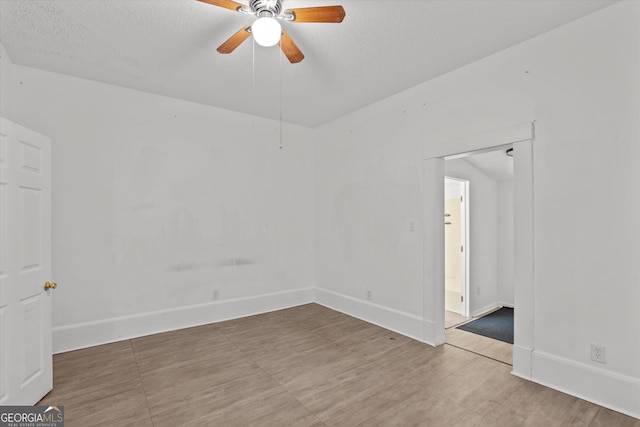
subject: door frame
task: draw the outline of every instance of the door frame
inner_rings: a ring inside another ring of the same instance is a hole
[[[514,149],[514,238],[515,242],[514,301],[518,308],[514,314],[513,375],[532,380],[532,356],[535,348],[534,333],[535,292],[534,267],[534,157],[535,123],[527,122],[509,128],[442,142],[438,144],[424,142],[423,148],[423,196],[424,230],[423,273],[424,341],[433,345],[442,345],[445,340],[444,317],[444,230],[442,226],[442,213],[444,209],[444,160],[453,156],[460,156],[466,153],[491,151],[512,145]]]

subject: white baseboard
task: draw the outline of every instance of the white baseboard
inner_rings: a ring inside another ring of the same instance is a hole
[[[58,327],[53,328],[53,350],[54,354],[153,334],[211,323],[268,312],[314,302],[314,293],[312,287],[294,290],[266,294],[229,300],[223,300],[201,304],[114,318],[101,321],[97,321]]]
[[[498,304],[498,306],[510,308],[514,308],[514,306],[513,302],[505,302],[499,301]]]
[[[479,316],[495,310],[495,309],[499,307],[499,306],[494,303],[492,303],[484,307],[472,311],[471,316],[473,317],[477,317]]]
[[[557,356],[534,350],[532,354],[532,381],[582,399],[633,417],[640,419],[640,380],[632,377],[605,370],[601,368],[585,364]]]
[[[532,359],[532,349],[524,347],[514,344],[512,348],[512,361],[513,367],[512,374],[521,378],[531,381]]]
[[[435,321],[424,320],[420,317],[412,314],[379,305],[368,301],[355,298],[324,289],[315,288],[315,302],[319,304],[384,328],[398,333],[433,346],[435,346],[436,336],[435,325]]]

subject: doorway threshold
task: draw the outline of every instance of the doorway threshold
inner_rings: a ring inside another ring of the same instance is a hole
[[[474,318],[462,316],[461,314],[451,311],[445,309],[445,329],[449,329],[458,326],[471,320]]]
[[[512,366],[513,364],[513,347],[511,344],[465,331],[453,327],[445,330],[445,344],[446,344],[484,356]]]

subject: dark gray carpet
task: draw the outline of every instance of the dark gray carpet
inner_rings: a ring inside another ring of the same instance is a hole
[[[514,309],[505,307],[487,315],[457,327],[457,329],[463,330],[512,344],[513,344],[514,328]]]

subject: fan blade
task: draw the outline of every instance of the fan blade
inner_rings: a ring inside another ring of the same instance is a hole
[[[250,24],[241,29],[233,35],[221,45],[217,49],[218,52],[224,54],[228,54],[232,52],[244,41],[251,35],[250,30]]]
[[[240,8],[244,7],[244,5],[231,0],[197,0],[199,1],[213,5],[225,8],[236,11]]]
[[[286,32],[282,30],[280,45],[282,51],[287,57],[291,63],[299,63],[304,59],[304,55]]]
[[[285,15],[289,14],[293,16],[293,22],[306,22],[329,23],[338,23],[342,22],[345,16],[345,12],[342,6],[326,6],[322,7],[315,7],[291,9],[285,10]]]

